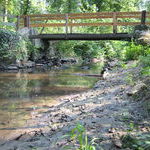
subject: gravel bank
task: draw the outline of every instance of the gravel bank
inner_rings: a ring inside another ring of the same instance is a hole
[[[32,127],[27,129],[24,128],[20,129],[20,134],[14,134],[13,138],[8,141],[0,141],[0,150],[34,150],[32,149],[41,150],[63,150],[63,146],[71,143],[68,139],[62,139],[62,137],[71,131],[71,129],[75,127],[77,123],[83,124],[87,131],[89,138],[98,138],[97,143],[98,145],[97,150],[100,150],[100,146],[105,150],[114,150],[121,149],[122,144],[119,138],[126,133],[130,122],[142,122],[144,113],[143,114],[143,109],[139,102],[131,101],[129,96],[128,96],[132,86],[127,83],[130,73],[134,72],[138,72],[139,68],[131,68],[132,64],[128,64],[128,69],[117,68],[117,67],[108,72],[107,77],[103,80],[99,80],[93,89],[83,93],[69,96],[62,100],[60,100],[60,104],[50,107],[49,110],[41,114],[36,114],[33,120],[27,123]]]

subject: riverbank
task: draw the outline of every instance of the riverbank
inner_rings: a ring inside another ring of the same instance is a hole
[[[131,101],[131,98],[134,93],[133,88],[132,80],[137,82],[138,76],[134,76],[139,73],[139,67],[132,67],[134,63],[129,63],[126,68],[121,68],[115,67],[107,73],[107,75],[104,80],[98,81],[94,88],[86,92],[78,94],[71,95],[60,100],[59,104],[49,107],[47,111],[40,114],[33,114],[33,119],[27,122],[27,127],[19,129],[16,131],[14,131],[14,135],[7,141],[0,141],[0,150],[8,150],[12,149],[27,150],[35,149],[44,150],[63,150],[64,145],[72,144],[70,140],[62,138],[62,137],[70,132],[76,125],[78,123],[82,124],[86,129],[88,135],[90,139],[97,138],[96,142],[99,146],[98,150],[100,150],[100,146],[105,150],[113,150],[122,149],[122,143],[120,139],[122,136],[127,134],[130,127],[130,123],[135,123],[140,125],[139,130],[142,131],[145,129],[149,132],[149,126],[144,122],[148,122],[148,117],[143,108],[140,101]],[[133,79],[131,79],[131,75],[134,75]]]

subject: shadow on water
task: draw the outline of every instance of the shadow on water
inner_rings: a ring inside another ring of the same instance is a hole
[[[99,78],[83,76],[72,75],[75,73],[90,74],[100,74],[101,66],[90,66],[91,69],[84,70],[80,67],[75,65],[69,67],[67,66],[61,69],[57,70],[52,70],[43,72],[35,71],[31,73],[20,72],[16,73],[0,73],[0,117],[0,130],[7,129],[19,128],[24,126],[27,120],[31,119],[33,113],[38,113],[47,110],[51,106],[57,103],[59,98],[67,95],[74,94],[85,91],[92,87]]]

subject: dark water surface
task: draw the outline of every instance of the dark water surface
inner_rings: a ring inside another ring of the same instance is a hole
[[[77,66],[73,66],[65,67],[65,69],[45,71],[35,71],[31,73],[24,72],[12,73],[0,73],[0,133],[1,135],[1,130],[14,128],[18,128],[24,126],[27,120],[31,119],[33,114],[41,112],[47,110],[49,106],[56,104],[58,101],[58,99],[64,96],[81,92],[85,91],[93,86],[98,79],[98,78],[94,77],[80,76],[74,74],[100,74],[100,70],[101,70],[100,66],[93,65],[90,70],[84,70]]]

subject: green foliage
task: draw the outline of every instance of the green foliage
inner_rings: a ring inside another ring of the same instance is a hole
[[[74,51],[77,55],[82,57],[83,60],[90,59],[91,54],[90,50],[90,46],[88,44],[84,43],[83,44],[75,45],[74,47]]]
[[[26,48],[27,50],[27,57],[34,61],[35,59],[36,61],[39,57],[40,53],[40,49],[32,44],[32,42],[28,39],[24,39]]]
[[[73,50],[74,45],[78,44],[77,43],[77,41],[60,41],[56,43],[56,47],[63,57],[71,57],[75,56],[75,54]]]
[[[104,52],[101,48],[100,44],[95,42],[81,42],[77,44],[73,47],[74,52],[78,55],[76,56],[81,56],[81,58],[85,61],[87,61],[94,57],[99,58],[105,54],[103,54]]]
[[[140,64],[144,67],[149,67],[150,65],[150,54],[148,55],[144,57],[145,56],[140,56],[139,61],[140,59]]]
[[[138,130],[138,126],[132,122],[129,125],[129,129],[127,130],[127,134],[123,136],[122,136],[121,140],[123,145],[122,148],[129,148],[133,150],[149,150],[150,148],[150,135],[148,133],[136,134],[132,135],[133,130],[134,131],[137,131]]]
[[[124,148],[129,148],[133,150],[149,150],[150,148],[150,135],[148,134],[139,135],[136,137],[129,134],[128,134],[122,137],[123,147]]]
[[[148,67],[141,68],[143,69],[141,71],[142,75],[146,76],[150,76],[150,66]]]
[[[89,142],[88,137],[86,133],[86,129],[80,124],[77,124],[75,128],[73,128],[70,134],[71,141],[72,140],[73,140],[75,144],[73,148],[77,147],[76,148],[76,150],[96,150],[96,149],[95,145],[94,147],[95,143],[94,141],[97,139],[94,139]]]
[[[146,56],[140,56],[139,61],[139,62],[143,67],[141,71],[141,74],[145,76],[146,74],[146,76],[150,76],[150,54]]]
[[[84,42],[86,41],[61,41],[57,43],[56,46],[58,50],[62,55],[63,57],[67,56],[65,57],[77,57],[77,56],[83,60],[83,61],[87,61],[91,59],[92,58],[100,58],[104,56],[104,50],[101,46],[101,43],[100,42],[96,42],[92,41],[93,42],[88,41]]]
[[[36,54],[37,50],[31,43],[29,40],[25,39],[18,34],[18,33],[11,31],[3,29],[0,29],[0,45],[1,43],[0,52],[0,62],[4,62],[11,63],[15,62],[17,60],[27,60],[28,58],[31,54],[32,53]]]
[[[136,60],[141,56],[146,56],[150,54],[150,47],[149,46],[139,45],[141,44],[136,44],[133,42],[129,43],[125,48],[126,52],[125,50],[125,56],[126,60]]]
[[[0,52],[0,60],[1,62],[6,61],[12,60],[10,61],[14,60],[15,61],[17,59],[23,59],[27,58],[27,55],[26,42],[23,40],[21,38],[17,33],[10,31],[2,29],[0,29],[0,45],[1,43]]]
[[[8,11],[9,15],[10,13],[15,15],[39,13],[58,13],[58,12],[62,13],[91,12],[114,11],[124,11],[137,10],[139,0],[130,0],[130,3],[126,0],[100,0],[75,0],[77,1],[69,0],[52,0],[54,1],[48,0],[39,1],[25,0],[0,0],[1,5],[0,8],[0,12],[3,14],[4,7]],[[90,42],[68,41],[67,42],[61,41],[62,42],[58,42],[57,47],[59,50],[63,55],[63,57],[72,56],[76,56],[80,57],[84,60],[88,60],[94,57],[98,58],[105,55],[109,58],[116,57],[123,57],[123,48],[122,48],[124,44],[122,44],[118,42],[102,41],[104,42],[93,42],[95,41]],[[73,28],[73,32],[88,33],[108,33],[112,32],[112,27],[101,26],[99,27],[75,27]],[[128,51],[127,49],[126,56],[127,54],[127,59],[137,59],[138,56],[141,55],[141,51],[139,47],[136,51],[132,45],[130,50],[130,46],[127,46]],[[64,32],[64,30],[59,28],[46,28],[45,31],[47,33],[53,33]],[[97,20],[91,19],[87,19],[83,22],[88,22],[111,21],[111,19],[95,19]],[[129,29],[119,27],[119,32],[122,32],[129,31]],[[39,51],[35,50],[34,51],[34,52],[37,56],[38,52]],[[28,53],[31,54],[32,50],[30,51],[29,49]],[[5,5],[6,1],[9,4]],[[133,53],[137,51],[137,54]],[[123,3],[124,5],[121,4]],[[17,56],[20,57],[22,56]]]
[[[136,83],[135,82],[133,74],[130,73],[129,72],[125,78],[126,82],[130,85],[132,86]]]

